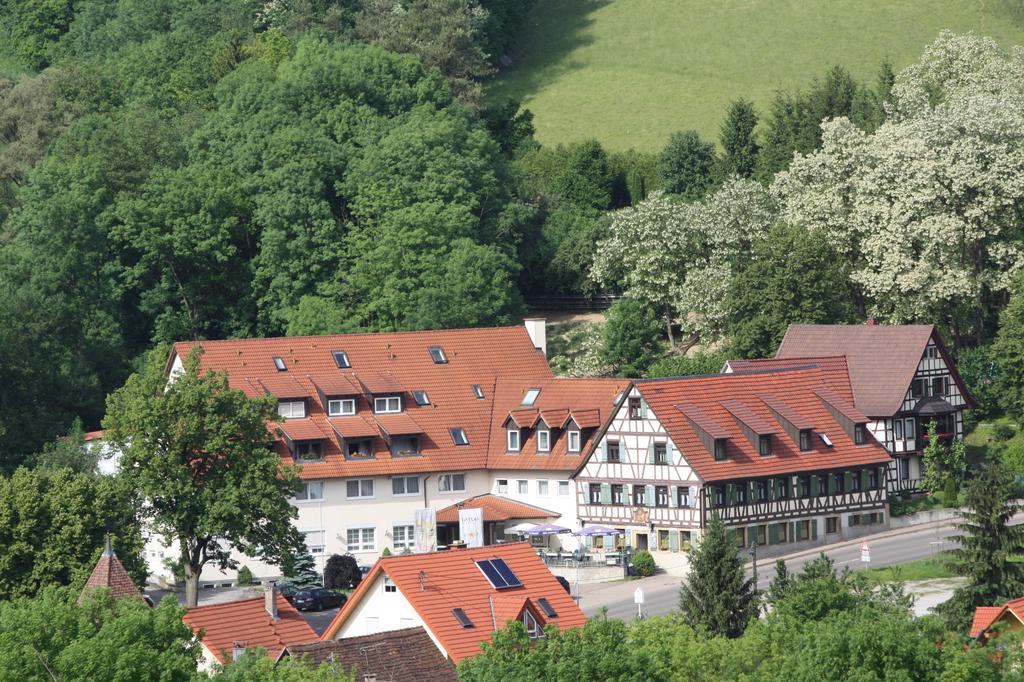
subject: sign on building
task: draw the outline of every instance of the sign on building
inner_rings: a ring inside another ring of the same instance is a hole
[[[435,551],[437,544],[437,535],[436,512],[435,508],[424,508],[415,510],[414,523],[414,535],[415,551],[418,553],[426,553]]]
[[[482,547],[484,543],[483,512],[483,508],[474,508],[466,509],[459,509],[460,539],[464,541],[468,547]]]

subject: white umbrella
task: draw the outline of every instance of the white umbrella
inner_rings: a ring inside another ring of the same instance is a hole
[[[504,530],[504,534],[524,534],[533,529],[538,524],[526,522],[524,522],[515,525]]]

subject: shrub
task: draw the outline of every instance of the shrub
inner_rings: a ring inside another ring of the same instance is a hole
[[[253,585],[254,581],[253,575],[250,569],[247,566],[243,566],[238,570],[236,583],[240,586],[248,586]]]
[[[654,559],[648,550],[640,550],[633,555],[632,562],[639,576],[645,577],[653,575],[656,569],[656,564]]]
[[[955,506],[957,502],[957,488],[955,479],[953,477],[949,477],[946,481],[943,494],[943,501],[946,506]]]
[[[670,193],[677,194],[690,201],[701,199],[712,185],[715,162],[715,148],[714,144],[703,141],[695,130],[673,133],[660,158],[659,167],[665,190]]]
[[[659,318],[649,306],[637,300],[631,299],[620,299],[609,310],[607,320],[603,330],[602,355],[604,360],[615,367],[621,376],[642,376],[647,367],[661,354],[663,334]]]
[[[384,557],[391,556],[392,554],[389,548],[385,547],[382,552],[382,556]]]
[[[1000,441],[1009,441],[1015,434],[1015,430],[1010,424],[1003,422],[997,422],[993,427],[993,433],[996,439]]]
[[[324,574],[324,586],[330,589],[338,589],[355,588],[361,581],[362,575],[356,560],[351,554],[339,555],[335,554],[330,557],[326,564]]]

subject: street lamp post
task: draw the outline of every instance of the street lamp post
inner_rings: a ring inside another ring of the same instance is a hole
[[[755,593],[758,589],[757,568],[757,543],[754,539],[749,546],[749,551],[752,561],[752,574]]]

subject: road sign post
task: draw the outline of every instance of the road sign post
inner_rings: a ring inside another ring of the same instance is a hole
[[[634,593],[634,602],[637,606],[638,611],[637,618],[642,620],[643,616],[642,611],[642,606],[644,603],[644,593],[641,587],[637,587]]]
[[[870,555],[870,548],[866,539],[861,546],[861,561],[864,563],[870,563],[871,560]]]

